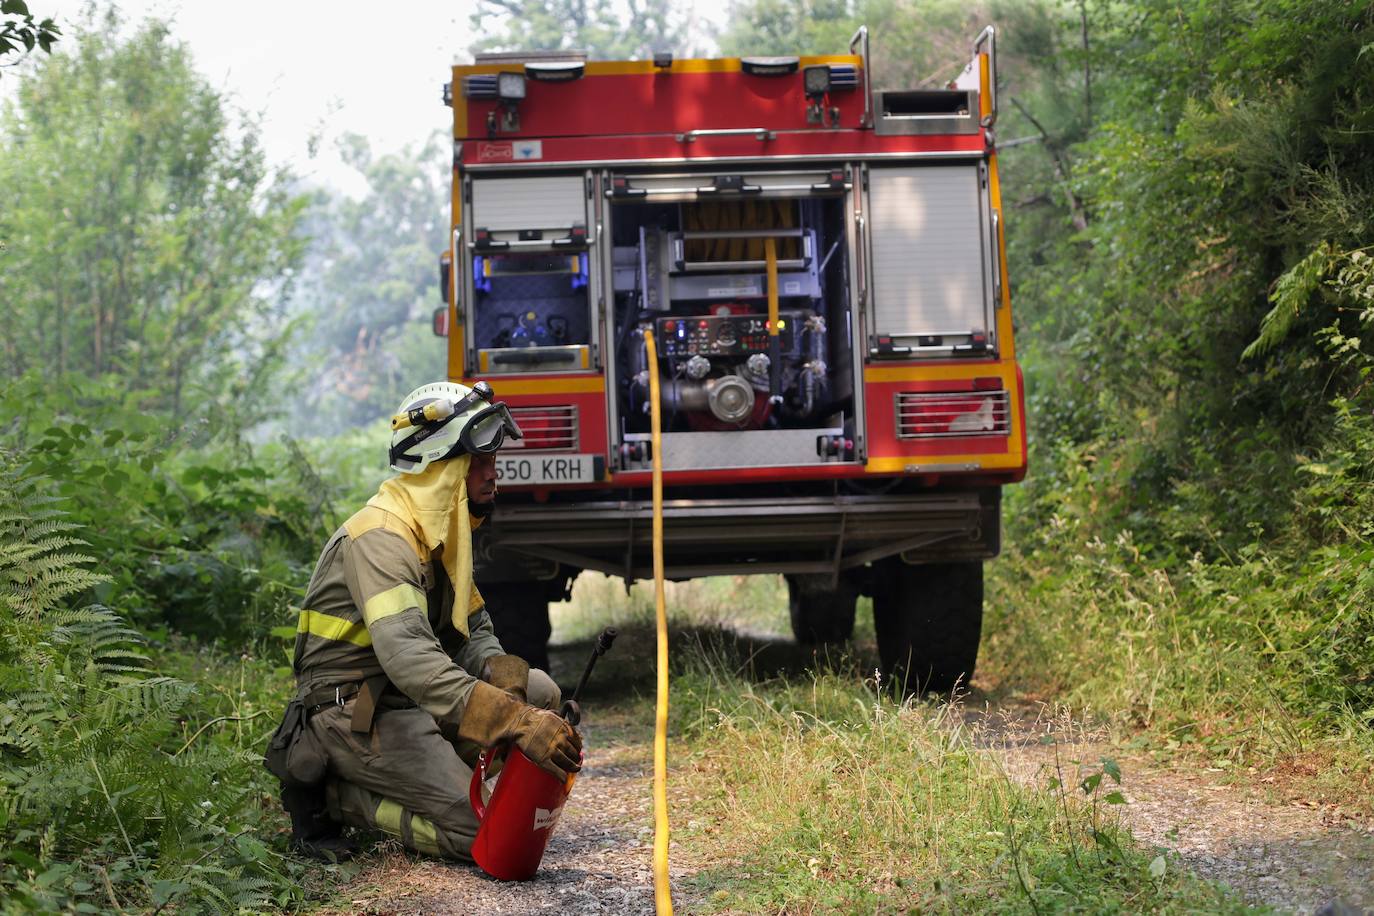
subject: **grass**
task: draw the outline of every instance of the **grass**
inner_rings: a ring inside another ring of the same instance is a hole
[[[1004,742],[1026,738],[975,725],[962,702],[892,702],[873,679],[871,639],[858,639],[839,656],[822,660],[786,639],[785,586],[774,577],[705,580],[669,586],[669,617],[673,625],[670,760],[675,863],[694,870],[683,888],[685,910],[736,913],[878,913],[1249,912],[1227,891],[1194,878],[1170,854],[1138,844],[1118,818],[1120,771],[1111,760],[1074,761],[1072,744],[1059,749],[1064,768],[1052,777],[1008,773]],[[621,640],[599,668],[587,701],[595,716],[616,715],[631,707],[647,718],[653,689],[652,591],[647,583],[626,591],[618,580],[583,574],[570,602],[555,608],[556,668],[578,666],[581,652],[568,643],[590,639],[605,624],[622,628]],[[720,628],[742,608],[746,634],[740,637]]]
[[[1023,551],[1014,547],[990,567],[989,614],[980,670],[1002,686],[1072,704],[1115,726],[1117,734],[1163,757],[1181,756],[1234,772],[1264,771],[1282,788],[1361,811],[1374,810],[1374,711],[1360,695],[1361,667],[1374,664],[1367,629],[1374,583],[1369,550],[1333,550],[1296,558],[1257,548],[1247,556],[1169,565],[1149,560],[1125,533],[1108,542],[1078,534],[1073,523],[1063,523],[1060,545]]]
[[[1171,855],[1138,843],[1118,818],[1120,771],[1107,759],[1075,761],[1072,742],[1056,750],[1065,767],[1052,776],[1008,772],[1005,737],[976,724],[963,705],[935,702],[894,703],[874,684],[871,618],[864,600],[853,644],[825,659],[789,642],[785,583],[777,576],[726,577],[667,585],[673,633],[672,779],[675,861],[694,870],[682,888],[687,910],[738,913],[887,913],[1248,912],[1228,891],[1193,878]],[[1225,579],[1217,566],[1195,567],[1190,579],[1149,567],[1126,537],[1110,544],[1067,539],[1064,554],[1010,552],[990,567],[989,618],[982,671],[1001,690],[1055,696],[1092,711],[1165,754],[1194,753],[1215,761],[1243,761],[1280,750],[1349,763],[1350,771],[1326,777],[1333,785],[1367,771],[1350,751],[1365,738],[1318,729],[1275,698],[1288,686],[1259,687],[1274,668],[1242,635],[1246,624],[1201,611],[1262,601],[1238,584],[1261,579],[1253,568]],[[624,634],[595,676],[585,701],[594,716],[647,718],[652,690],[652,587],[587,572],[577,580],[571,600],[554,606],[555,673],[567,679],[581,670],[583,646],[605,625],[617,625]],[[254,748],[268,717],[238,721],[280,701],[281,658],[231,658],[178,645],[165,662],[202,671],[207,713],[229,717],[196,740]]]
[[[718,627],[728,625],[744,632],[755,632],[769,636],[781,636],[787,629],[787,600],[785,584],[780,576],[733,576],[665,583],[666,602],[671,626]],[[554,643],[562,643],[591,639],[605,626],[654,628],[654,610],[653,580],[636,582],[627,589],[623,579],[586,570],[575,580],[570,601],[551,604]]]
[[[1007,775],[1000,756],[980,746],[988,735],[969,727],[959,704],[893,702],[851,673],[835,672],[756,683],[737,677],[718,654],[705,653],[679,662],[687,668],[674,682],[675,802],[682,857],[699,867],[688,887],[705,910],[734,913],[1079,912],[1241,912],[1245,908],[1225,892],[1189,876],[1169,856],[1137,844],[1115,815],[1119,771],[1111,761],[1099,761],[1041,785],[1028,785]]]
[[[1139,432],[1079,442],[1053,438],[1054,423],[1038,448],[1037,473],[1006,492],[1004,554],[989,566],[987,616],[980,668],[984,683],[1085,709],[1155,756],[1227,770],[1235,779],[1272,785],[1283,796],[1336,804],[1357,815],[1374,813],[1374,519],[1374,417],[1367,402],[1336,398],[1329,422],[1298,452],[1288,431],[1263,427],[1192,440],[1187,452],[1170,451],[1156,421],[1140,414]]]

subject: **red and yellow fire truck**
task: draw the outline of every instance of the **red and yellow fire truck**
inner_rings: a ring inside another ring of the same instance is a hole
[[[500,455],[501,504],[476,543],[478,578],[504,642],[539,665],[547,662],[548,608],[581,569],[648,578],[651,538],[649,377],[657,373],[662,391],[667,576],[673,580],[724,574],[781,573],[787,578],[794,635],[805,643],[843,640],[852,632],[857,595],[871,594],[882,665],[909,685],[945,689],[973,672],[982,625],[982,562],[999,552],[1000,486],[1022,479],[1027,465],[1022,379],[1015,359],[993,127],[997,118],[995,32],[990,26],[973,43],[971,63],[945,89],[877,90],[870,83],[868,33],[860,28],[846,55],[601,62],[569,52],[485,55],[454,70],[444,95],[454,114],[452,234],[440,267],[447,307],[435,313],[436,332],[449,334],[449,378],[489,381],[525,432]],[[645,330],[653,331],[658,358],[648,358]]]

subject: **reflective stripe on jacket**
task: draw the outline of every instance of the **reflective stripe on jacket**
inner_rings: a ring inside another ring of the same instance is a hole
[[[354,515],[327,542],[311,579],[298,620],[293,667],[300,687],[306,690],[353,682],[385,672],[392,684],[440,720],[458,723],[476,677],[468,672],[480,672],[487,658],[502,652],[485,609],[475,598],[468,617],[470,637],[465,639],[452,623],[453,591],[437,553],[431,555],[396,515],[369,505]]]

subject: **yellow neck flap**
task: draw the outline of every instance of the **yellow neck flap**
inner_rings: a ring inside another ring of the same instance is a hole
[[[468,616],[482,607],[484,602],[473,580],[471,533],[483,521],[469,515],[466,479],[470,464],[470,456],[465,454],[448,460],[434,462],[418,475],[401,474],[383,482],[368,504],[394,514],[406,523],[430,552],[442,549],[442,563],[454,590],[452,623],[466,638],[469,634]]]

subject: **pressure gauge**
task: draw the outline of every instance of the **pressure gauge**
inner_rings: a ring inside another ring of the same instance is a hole
[[[719,323],[716,332],[715,340],[717,345],[724,348],[729,348],[734,346],[738,342],[737,329],[733,321],[725,320]]]

